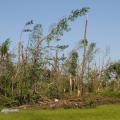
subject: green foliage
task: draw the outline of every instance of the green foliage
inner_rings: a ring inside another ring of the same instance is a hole
[[[77,63],[78,57],[78,53],[77,52],[73,52],[71,55],[70,60],[70,64],[69,71],[71,74],[71,75],[75,76],[76,74]]]
[[[80,16],[83,16],[88,13],[89,9],[90,8],[84,7],[86,8],[78,9],[76,10],[71,12],[71,14],[67,17],[65,17],[58,22],[57,25],[54,26],[50,32],[50,33],[47,38],[49,40],[47,41],[54,40],[60,40],[60,36],[63,36],[63,33],[66,32],[70,31],[72,29],[69,27],[69,23],[72,22]]]
[[[106,77],[109,79],[119,79],[120,77],[120,62],[119,61],[114,63],[113,63],[110,65],[109,66],[105,71]]]
[[[8,53],[9,44],[10,42],[9,38],[5,40],[2,44],[0,49],[1,53],[2,56]]]
[[[68,18],[70,21],[74,21],[78,16],[82,16],[87,14],[89,12],[90,8],[89,7],[85,7],[81,9],[74,10],[71,12],[71,16],[70,14]]]
[[[61,98],[61,94],[62,95],[60,90],[59,89],[57,84],[55,83],[57,82],[52,82],[54,83],[50,83],[48,87],[48,97],[51,98],[59,98],[57,99]]]
[[[98,50],[97,48],[96,50],[96,43],[90,43],[90,45],[88,47],[87,55],[88,59],[87,57],[89,63],[92,62],[93,58],[94,58],[96,53]]]
[[[69,47],[69,45],[60,45],[53,43],[54,46],[50,46],[50,41],[57,42],[52,40],[60,40],[61,36],[63,36],[64,32],[68,32],[71,30],[70,23],[75,21],[78,17],[83,16],[87,14],[90,8],[85,7],[81,9],[74,10],[67,16],[60,19],[56,25],[52,27],[52,28],[48,34],[44,36],[43,32],[43,28],[41,24],[37,24],[33,26],[33,29],[28,29],[33,23],[32,19],[26,23],[22,31],[23,32],[30,32],[30,37],[27,46],[22,43],[19,43],[20,50],[18,56],[18,62],[16,61],[17,57],[17,53],[14,60],[12,57],[12,53],[9,53],[9,46],[10,40],[6,39],[0,46],[0,94],[6,98],[3,101],[3,105],[8,106],[25,104],[30,103],[34,103],[43,98],[40,96],[51,98],[51,99],[56,98],[60,99],[63,98],[76,97],[76,91],[79,87],[80,77],[81,68],[79,69],[82,63],[78,63],[78,52],[76,52],[80,47],[84,47],[83,62],[85,64],[82,68],[86,68],[88,64],[88,71],[85,69],[83,69],[82,74],[87,74],[85,76],[88,81],[83,83],[85,88],[87,85],[88,92],[94,92],[95,84],[92,83],[94,79],[98,82],[97,84],[98,86],[101,81],[105,83],[109,79],[102,79],[105,78],[112,78],[110,74],[115,75],[115,79],[120,79],[120,66],[119,62],[110,65],[104,72],[100,78],[96,79],[94,78],[98,75],[97,71],[93,70],[92,66],[90,66],[93,59],[97,51],[95,43],[88,44],[88,39],[83,39],[77,47],[73,50],[68,63],[66,63],[64,53],[62,55],[60,52],[64,52],[65,49]],[[108,96],[107,93],[114,96],[119,97],[119,93],[116,92],[115,95],[110,91],[106,92],[105,91],[105,95]],[[110,82],[109,88],[114,89],[114,83]],[[73,108],[77,108],[82,107],[78,105],[67,106]],[[93,102],[88,100],[87,106],[92,106]],[[71,86],[74,88],[73,93],[70,97],[70,93]],[[73,80],[69,81],[70,74]],[[22,37],[22,33],[21,32],[20,41]],[[52,54],[55,54],[53,58]],[[104,92],[102,94],[104,95]]]
[[[102,90],[98,93],[102,96],[107,97],[120,98],[120,91],[114,91],[114,90],[110,88],[107,88]]]
[[[63,50],[69,47],[69,45],[63,45],[61,46],[59,45],[56,47],[62,50]]]
[[[18,106],[19,103],[17,103],[19,102],[14,100],[10,97],[6,97],[1,95],[0,98],[0,108],[8,107],[12,107],[15,106],[13,107]]]
[[[87,39],[83,39],[81,42],[81,43],[83,46],[87,46],[88,44],[88,43]]]
[[[76,97],[76,91],[81,92],[81,96],[85,91],[85,98],[90,92],[94,94],[94,92],[98,90],[99,92],[94,95],[100,95],[106,97],[111,97],[120,98],[120,80],[119,82],[120,76],[120,61],[111,64],[103,70],[103,65],[101,71],[101,68],[97,68],[97,65],[92,65],[93,60],[97,51],[95,43],[88,44],[88,39],[87,41],[85,34],[84,37],[85,37],[72,52],[68,63],[66,63],[64,53],[62,55],[60,52],[64,52],[65,49],[69,47],[69,45],[59,45],[55,43],[52,44],[56,46],[50,46],[50,42],[56,42],[55,40],[59,41],[64,34],[64,32],[68,32],[71,30],[70,23],[75,21],[78,17],[83,16],[87,14],[90,8],[84,7],[85,8],[75,10],[70,13],[71,14],[59,20],[57,24],[53,26],[49,33],[45,37],[43,34],[43,29],[41,24],[37,24],[33,26],[33,29],[29,29],[28,27],[33,24],[33,21],[31,20],[26,23],[23,30],[22,30],[20,38],[21,42],[19,44],[19,53],[17,53],[14,60],[9,50],[10,39],[6,39],[0,46],[0,95],[1,93],[0,100],[0,106],[5,107],[9,107],[16,106],[24,104],[36,103],[40,100],[44,100],[42,97],[53,99],[56,98],[61,99],[63,98]],[[93,108],[97,106],[94,101],[90,99],[83,104],[77,104],[79,103],[67,105],[64,106],[65,109],[84,108]],[[22,32],[30,32],[30,37],[27,46],[22,43]],[[83,61],[78,60],[78,52],[75,52],[81,47],[83,47]],[[16,60],[18,54],[18,63]],[[72,93],[70,96],[70,89]],[[53,58],[52,54],[55,54]],[[72,78],[69,80],[69,76]],[[80,63],[77,62],[80,61]],[[87,26],[87,21],[86,24]]]

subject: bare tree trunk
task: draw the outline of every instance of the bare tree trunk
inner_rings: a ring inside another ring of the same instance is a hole
[[[87,25],[88,21],[86,17],[85,26],[84,37],[83,41],[84,40],[83,46],[84,45],[83,57],[82,64],[82,68],[80,78],[80,82],[81,86],[80,84],[81,88],[80,86],[81,90],[80,89],[81,92],[81,96],[83,96],[84,90],[84,83],[83,82],[85,73],[86,65],[86,56],[87,52],[86,54],[87,48],[87,40],[86,36],[87,30]]]

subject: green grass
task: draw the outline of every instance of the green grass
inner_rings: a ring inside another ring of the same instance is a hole
[[[120,105],[103,105],[101,106],[96,107],[98,108],[90,109],[68,109],[64,110],[66,109],[50,110],[23,110],[17,113],[10,113],[4,114],[6,113],[0,113],[0,120],[120,120]]]

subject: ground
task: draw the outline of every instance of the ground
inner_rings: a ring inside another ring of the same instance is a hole
[[[65,109],[49,110],[21,110],[20,112],[16,113],[0,113],[0,120],[120,120],[120,105],[118,104],[116,105],[106,105],[98,106],[97,108],[89,109]]]

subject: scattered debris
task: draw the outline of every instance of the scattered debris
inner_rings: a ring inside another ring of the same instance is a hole
[[[59,102],[59,100],[55,98],[54,101],[55,102]]]
[[[10,113],[15,112],[19,112],[19,109],[6,108],[5,108],[0,111],[3,113]]]

